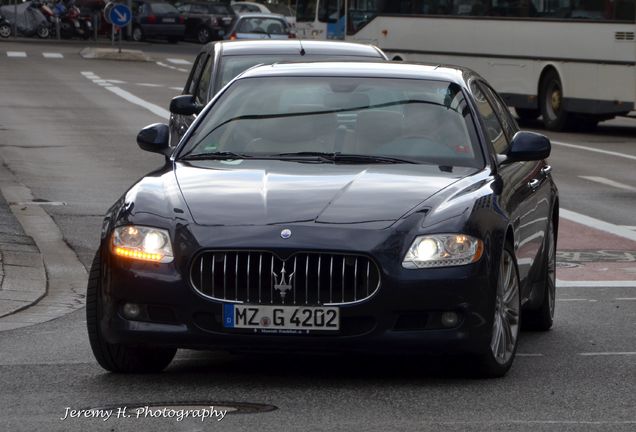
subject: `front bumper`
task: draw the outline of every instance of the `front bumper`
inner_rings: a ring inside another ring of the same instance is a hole
[[[104,315],[101,323],[103,336],[111,343],[138,344],[198,349],[226,349],[232,351],[357,352],[479,352],[489,345],[494,303],[485,256],[477,264],[451,268],[411,270],[400,269],[392,275],[383,268],[382,285],[375,295],[360,303],[340,306],[341,329],[335,333],[295,334],[263,334],[247,329],[225,329],[222,324],[224,302],[206,298],[197,293],[171,264],[153,264],[125,261],[116,257],[108,257],[109,265],[103,283]],[[123,318],[122,307],[125,302],[143,305],[144,317],[136,321]],[[454,311],[461,318],[454,328],[445,328],[440,321],[441,312]]]

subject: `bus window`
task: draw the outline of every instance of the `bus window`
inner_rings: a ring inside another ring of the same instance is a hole
[[[296,16],[297,22],[312,22],[315,20],[316,10],[316,0],[298,0],[297,5]]]

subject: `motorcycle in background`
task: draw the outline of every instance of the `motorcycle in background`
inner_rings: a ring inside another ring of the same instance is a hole
[[[11,29],[15,21],[17,30],[18,35],[29,37],[33,36],[37,36],[44,39],[49,37],[50,33],[50,23],[40,10],[41,3],[37,1],[28,1],[15,7],[12,5],[0,7],[0,15],[4,16],[9,22]],[[17,8],[17,14],[14,12]]]
[[[87,39],[91,36],[93,27],[91,17],[82,16],[80,10],[75,4],[75,0],[70,0],[65,4],[61,1],[57,2],[53,8],[53,12],[60,21],[60,37],[66,39],[77,37]]]

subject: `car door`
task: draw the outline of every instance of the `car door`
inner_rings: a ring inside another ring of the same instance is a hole
[[[549,180],[549,175],[551,168],[544,160],[539,161],[525,162],[529,167],[532,177],[527,184],[532,191],[532,200],[533,208],[531,209],[532,215],[529,219],[528,225],[523,228],[527,231],[527,245],[523,245],[527,249],[527,253],[532,259],[532,269],[538,262],[539,266],[541,260],[537,261],[546,235],[550,217],[552,192]],[[505,104],[499,95],[487,83],[482,83],[485,92],[492,102],[498,115],[502,121],[505,129],[509,130],[509,138],[511,139],[518,129],[515,122]]]
[[[177,7],[178,10],[185,19],[185,38],[192,38],[194,35],[194,30],[197,24],[192,21],[194,21],[192,15],[192,9],[193,5],[185,3]]]
[[[195,95],[200,83],[202,74],[206,65],[206,64],[211,57],[207,51],[202,51],[197,57],[194,62],[182,93],[184,95]],[[171,146],[176,146],[196,117],[197,115],[187,116],[171,113],[170,118],[170,138]]]
[[[498,198],[498,204],[509,217],[512,222],[514,234],[514,245],[521,283],[524,288],[534,257],[531,244],[531,225],[536,205],[536,200],[530,183],[534,178],[534,163],[528,162],[516,162],[498,166],[498,174],[502,181],[502,188]],[[505,130],[504,124],[497,114],[497,109],[495,105],[485,94],[485,85],[477,80],[472,80],[469,85],[478,109],[487,138],[494,154],[501,155],[506,154],[510,146],[510,140],[511,124],[506,124],[509,130]],[[526,297],[527,292],[521,294]]]

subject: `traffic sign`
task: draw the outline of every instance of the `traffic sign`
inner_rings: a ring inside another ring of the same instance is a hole
[[[119,27],[123,27],[127,25],[131,21],[132,15],[131,10],[126,5],[122,4],[115,4],[110,10],[108,16],[112,24]]]

